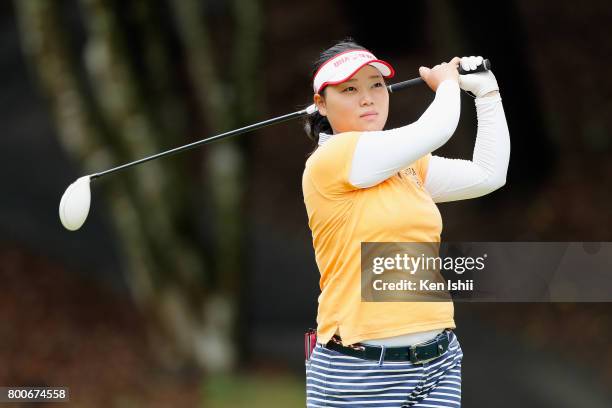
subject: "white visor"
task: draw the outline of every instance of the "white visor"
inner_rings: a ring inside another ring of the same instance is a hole
[[[388,62],[377,59],[373,54],[365,50],[350,50],[339,54],[324,63],[318,70],[313,79],[313,89],[315,93],[320,93],[325,86],[339,84],[349,79],[360,69],[366,65],[370,65],[378,69],[384,78],[390,78],[394,76],[395,72],[393,68]]]

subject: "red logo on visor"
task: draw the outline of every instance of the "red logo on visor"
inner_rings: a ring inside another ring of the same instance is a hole
[[[336,61],[333,64],[335,68],[345,63],[345,62],[352,61],[363,58],[370,60],[375,58],[373,56],[365,53],[357,53],[359,54],[354,54],[350,56],[344,56]]]

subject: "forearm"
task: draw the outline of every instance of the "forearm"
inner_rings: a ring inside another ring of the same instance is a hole
[[[430,193],[434,201],[441,202],[473,198],[487,194],[499,188],[505,184],[506,176],[509,162],[510,146],[509,132],[501,99],[498,91],[492,91],[486,95],[475,99],[475,103],[478,120],[478,128],[472,161],[446,158],[434,156],[430,160],[425,183],[425,187]]]
[[[509,131],[501,98],[498,91],[494,91],[495,95],[475,99],[478,122],[477,136],[473,154],[473,162],[484,170],[487,176],[485,184],[493,191],[505,184],[506,176],[509,163],[510,149],[510,144]]]

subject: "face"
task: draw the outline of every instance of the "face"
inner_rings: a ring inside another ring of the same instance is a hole
[[[314,94],[314,102],[318,107],[320,114],[327,117],[335,134],[350,131],[377,131],[383,129],[388,116],[389,95],[382,74],[374,67],[366,64],[348,80],[340,84],[327,86],[324,91],[325,96]]]

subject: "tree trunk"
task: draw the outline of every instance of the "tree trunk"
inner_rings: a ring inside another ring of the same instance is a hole
[[[87,85],[79,76],[78,66],[58,10],[60,2],[27,0],[15,1],[20,24],[24,50],[49,101],[62,143],[71,156],[75,157],[89,174],[159,150],[159,142],[163,137],[139,95],[139,78],[130,71],[129,60],[122,47],[121,30],[114,19],[111,11],[105,1],[83,1],[88,21],[89,38],[85,49],[87,72],[92,80],[93,96],[87,90]],[[164,350],[167,364],[174,367],[195,364],[207,368],[208,361],[199,354],[201,323],[207,315],[202,306],[204,297],[204,266],[193,242],[186,241],[172,222],[183,215],[180,202],[170,206],[167,199],[175,188],[180,188],[186,177],[181,177],[176,168],[161,162],[152,162],[102,182],[122,245],[129,285],[137,302],[151,318],[152,326],[157,328],[157,338],[164,338],[163,344],[173,344]]]
[[[191,193],[198,190],[198,181],[187,175],[185,166],[171,158],[152,161],[96,183],[96,188],[104,188],[125,260],[128,284],[136,301],[151,321],[151,336],[162,359],[171,369],[194,365],[210,372],[228,371],[235,365],[237,327],[243,327],[237,311],[241,297],[242,251],[244,244],[244,154],[236,141],[227,140],[209,146],[206,175],[210,178],[217,244],[212,271],[198,247]],[[121,6],[128,9],[128,23],[136,25],[144,63],[139,65],[130,52],[124,19],[119,19],[118,6],[108,0],[81,0],[86,36],[83,59],[77,57],[59,10],[61,2],[38,0],[15,0],[24,50],[49,102],[62,144],[69,154],[77,160],[88,174],[155,153],[186,142],[187,116],[185,106],[176,90],[165,34],[156,25],[161,19],[148,1],[140,0]],[[216,133],[255,119],[258,92],[256,75],[261,15],[258,3],[236,0],[234,4],[237,32],[231,80],[240,87],[239,98],[229,99],[231,89],[218,75],[198,1],[170,2],[185,50],[191,80],[196,92],[199,109],[209,128]],[[84,64],[85,78],[79,66],[81,60]]]
[[[202,14],[201,3],[195,0],[184,0],[171,3],[177,28],[185,49],[189,73],[201,114],[212,133],[215,134],[253,122],[258,111],[257,97],[259,90],[257,75],[261,22],[260,4],[256,1],[234,0],[232,10],[236,23],[234,50],[230,64],[232,68],[230,82],[225,85],[219,73],[211,44],[211,38]],[[218,283],[217,288],[229,302],[224,306],[229,313],[225,322],[216,320],[213,324],[220,324],[229,331],[220,334],[226,341],[233,340],[232,348],[243,348],[246,341],[245,318],[237,312],[244,310],[241,306],[244,293],[244,262],[245,219],[243,215],[245,208],[245,176],[246,156],[238,140],[227,140],[221,143],[210,145],[207,150],[206,170],[212,195],[210,203],[216,220],[215,231],[217,243],[215,275]]]

